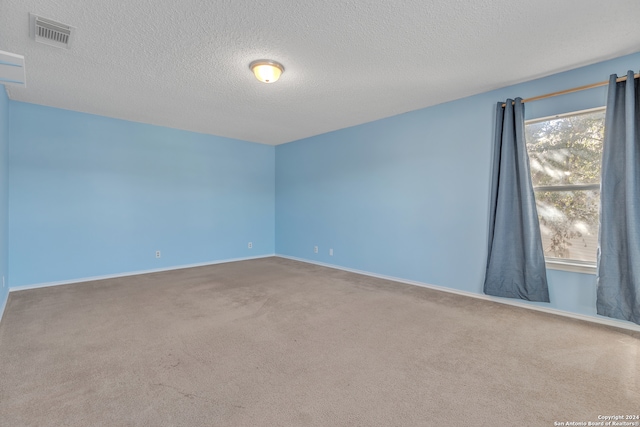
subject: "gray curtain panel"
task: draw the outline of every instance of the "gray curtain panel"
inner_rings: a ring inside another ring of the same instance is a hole
[[[598,259],[597,298],[597,313],[609,317],[628,320],[640,325],[640,95],[639,82],[634,77],[634,73],[629,70],[626,81],[616,82],[616,74],[610,77],[605,124],[602,167],[600,228]]]
[[[535,199],[531,181],[528,155],[526,150],[524,126],[524,106],[520,97],[514,100],[508,99],[504,108],[500,102],[497,106],[491,189],[488,256],[484,288],[484,293],[489,295],[535,301],[549,302],[545,263]]]

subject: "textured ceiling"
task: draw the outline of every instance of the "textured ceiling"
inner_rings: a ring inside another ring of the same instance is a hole
[[[335,0],[313,1],[269,0],[0,0],[0,49],[26,56],[27,88],[8,87],[10,99],[268,144],[278,144],[406,112],[634,52],[640,50],[640,1],[636,0],[408,0]],[[77,27],[71,50],[65,50],[38,44],[29,38],[28,16],[30,12]],[[263,58],[276,59],[287,68],[280,81],[272,85],[257,82],[248,68],[250,61]]]

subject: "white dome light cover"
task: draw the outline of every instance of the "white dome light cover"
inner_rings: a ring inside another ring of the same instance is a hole
[[[284,71],[284,66],[276,61],[263,59],[251,62],[249,67],[253,72],[256,78],[260,81],[266,83],[272,83],[276,82]]]

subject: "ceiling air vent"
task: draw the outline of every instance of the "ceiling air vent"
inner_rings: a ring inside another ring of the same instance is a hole
[[[69,48],[72,40],[72,33],[74,28],[68,25],[64,24],[45,18],[30,13],[30,30],[32,38],[37,42],[43,43],[52,46],[62,48]]]

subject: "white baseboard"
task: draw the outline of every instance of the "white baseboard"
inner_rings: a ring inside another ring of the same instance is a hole
[[[241,261],[273,257],[273,256],[350,272],[363,275],[397,282],[431,289],[499,303],[562,316],[624,329],[640,332],[640,326],[629,322],[602,317],[598,317],[574,313],[557,309],[532,305],[516,300],[511,300],[440,286],[389,276],[382,275],[374,273],[306,259],[277,254],[269,254],[259,256],[221,260],[156,269],[82,278],[70,280],[19,286],[9,288],[9,292],[13,292],[31,289],[116,278],[189,268]],[[0,307],[0,320],[1,320],[7,303],[8,297]]]
[[[78,283],[117,278],[160,272],[183,269],[234,262],[257,259],[266,258],[275,256],[275,254],[268,254],[258,256],[219,260],[201,263],[190,264],[163,268],[139,271],[121,273],[108,275],[88,277],[76,279],[53,282],[41,283],[20,286],[10,287],[8,292],[14,292],[19,291],[53,286],[57,286]]]
[[[326,267],[330,268],[397,282],[431,289],[460,295],[524,308],[590,322],[640,332],[640,325],[636,325],[630,322],[603,317],[598,317],[580,314],[557,309],[532,305],[517,300],[513,300],[449,288],[395,277],[382,275],[365,271],[315,261],[306,259],[277,254],[275,256],[282,258]]]

